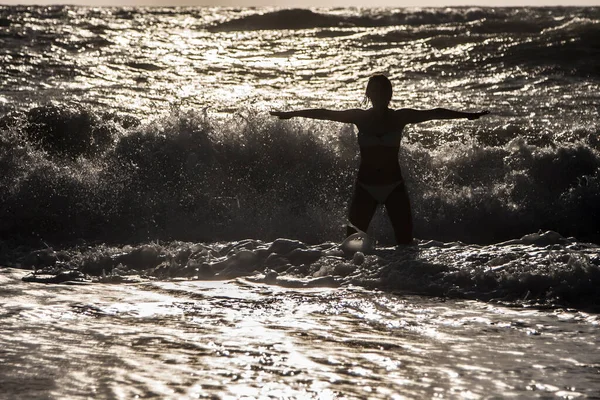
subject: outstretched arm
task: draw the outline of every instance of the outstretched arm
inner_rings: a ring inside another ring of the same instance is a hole
[[[434,108],[436,109],[426,110],[402,109],[397,111],[397,114],[402,123],[417,123],[431,120],[450,119],[455,119],[466,118],[470,120],[475,120],[482,116],[490,113],[489,111],[475,112],[474,113],[457,111],[441,108]]]
[[[277,111],[271,111],[270,114],[281,119],[288,119],[294,117],[301,117],[314,119],[325,120],[348,123],[355,123],[358,121],[363,110],[357,109],[353,109],[340,111],[324,109],[304,109],[306,110],[301,110],[285,112]]]

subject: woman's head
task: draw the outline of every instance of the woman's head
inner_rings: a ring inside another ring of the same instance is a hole
[[[373,107],[377,108],[384,107],[388,107],[392,97],[392,86],[390,80],[386,76],[379,74],[370,77],[367,85],[366,92],[366,96],[372,103]]]

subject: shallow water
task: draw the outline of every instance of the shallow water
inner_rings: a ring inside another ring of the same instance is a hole
[[[291,397],[296,398],[530,398],[597,398],[600,388],[598,346],[598,315],[563,309],[510,308],[481,302],[389,294],[352,287],[341,289],[290,289],[254,283],[241,279],[229,281],[158,281],[133,284],[47,285],[20,282],[25,271],[5,268],[0,273],[3,300],[0,306],[3,324],[0,329],[0,383],[3,398],[131,398],[138,397],[183,398]]]

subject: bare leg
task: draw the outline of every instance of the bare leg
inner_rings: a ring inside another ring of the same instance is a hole
[[[401,184],[392,191],[386,200],[385,205],[387,212],[393,227],[397,244],[410,244],[413,239],[412,229],[413,230],[411,209],[408,195],[404,184]]]
[[[373,216],[378,206],[378,202],[362,187],[357,182],[349,209],[349,217],[348,215],[349,222],[362,231],[366,232]],[[356,232],[356,230],[349,225],[347,228],[347,237]]]

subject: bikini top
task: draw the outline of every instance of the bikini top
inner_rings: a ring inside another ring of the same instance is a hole
[[[366,134],[359,131],[358,134],[358,143],[360,147],[372,147],[376,146],[395,147],[399,146],[402,135],[402,131],[395,131],[383,134],[384,135],[378,136],[371,134]]]

